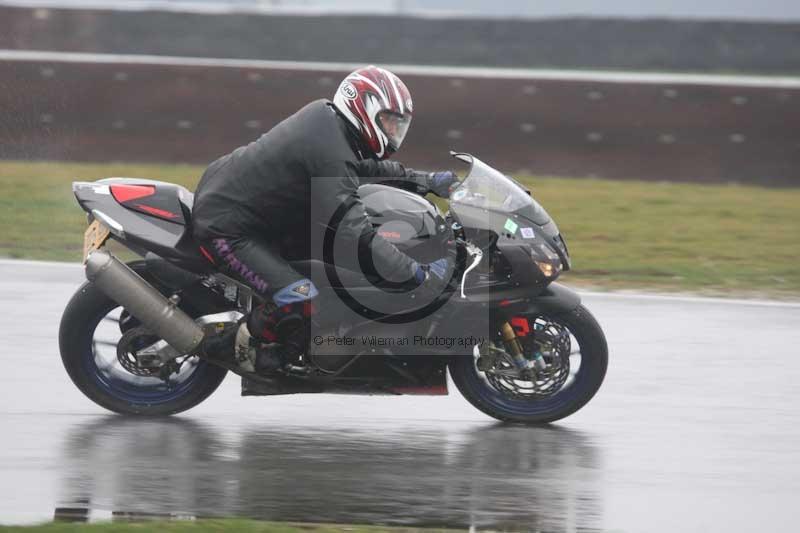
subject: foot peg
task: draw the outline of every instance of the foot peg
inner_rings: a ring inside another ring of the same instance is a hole
[[[266,375],[273,374],[279,370],[283,365],[282,347],[276,343],[265,344],[261,343],[255,350],[256,354],[255,365],[255,371],[260,375]]]
[[[252,345],[253,340],[248,328],[246,322],[242,322],[239,327],[236,335],[235,350],[235,359],[241,369],[246,372],[255,372],[255,368],[256,356],[255,349]]]

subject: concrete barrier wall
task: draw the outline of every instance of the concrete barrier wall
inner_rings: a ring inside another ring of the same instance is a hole
[[[19,8],[0,7],[0,48],[50,50],[101,53],[140,54],[285,60],[539,68],[719,72],[745,72],[779,74],[800,74],[800,24],[721,21],[689,21],[660,19],[493,19],[360,15],[301,16],[297,15],[220,14]]]
[[[423,169],[452,167],[447,150],[470,151],[509,172],[704,182],[736,181],[769,185],[800,185],[800,84],[790,80],[748,79],[735,80],[682,77],[617,76],[605,74],[407,68],[398,70],[415,96],[415,119],[398,159]],[[34,58],[0,54],[0,158],[105,161],[152,161],[205,163],[249,141],[310,100],[329,97],[350,66],[174,60],[161,58],[45,56]]]

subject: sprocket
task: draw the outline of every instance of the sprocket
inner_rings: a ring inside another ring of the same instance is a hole
[[[152,345],[158,341],[160,338],[142,326],[138,326],[129,329],[124,332],[117,345],[117,358],[122,367],[128,372],[134,375],[146,377],[159,377],[161,369],[160,361],[155,366],[142,366],[143,362],[153,358],[158,359],[158,356],[149,356],[146,354],[139,354],[138,351]]]

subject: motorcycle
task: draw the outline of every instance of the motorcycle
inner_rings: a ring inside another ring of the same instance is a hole
[[[134,415],[170,415],[190,409],[212,395],[230,370],[242,377],[242,395],[260,396],[297,393],[400,394],[447,395],[447,370],[460,393],[476,408],[499,420],[523,423],[546,423],[564,418],[584,406],[601,387],[607,368],[608,352],[604,332],[575,292],[554,281],[571,266],[568,248],[554,221],[524,186],[469,154],[450,152],[453,157],[470,166],[465,178],[452,190],[445,214],[423,195],[380,184],[361,185],[358,193],[377,232],[422,264],[448,255],[451,267],[435,292],[420,293],[368,276],[338,260],[335,221],[327,226],[318,254],[289,261],[296,270],[311,278],[319,290],[319,313],[313,315],[305,349],[272,375],[259,375],[229,357],[211,357],[201,348],[207,340],[230,334],[262,299],[247,285],[220,272],[191,236],[192,193],[179,185],[143,179],[115,178],[73,183],[73,193],[90,222],[83,239],[86,280],[67,305],[60,324],[59,343],[62,360],[71,380],[90,399],[110,411]],[[105,245],[112,239],[142,258],[123,264]]]

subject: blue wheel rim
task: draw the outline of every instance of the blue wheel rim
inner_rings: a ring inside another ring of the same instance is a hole
[[[113,316],[122,308],[118,307],[105,311],[93,321],[85,349],[83,363],[86,372],[103,392],[119,400],[134,404],[154,405],[172,402],[181,398],[191,391],[195,383],[203,379],[208,370],[208,364],[205,360],[186,361],[177,375],[171,375],[169,385],[159,378],[136,376],[126,371],[116,360],[116,342],[121,336],[118,319]]]
[[[512,397],[498,390],[483,377],[482,372],[478,370],[474,359],[470,360],[470,366],[465,373],[467,381],[472,389],[481,399],[495,408],[509,414],[525,416],[544,414],[562,409],[582,395],[583,389],[588,381],[588,376],[583,359],[584,355],[581,350],[581,361],[579,367],[570,380],[557,392],[551,397],[543,399],[521,399]],[[579,340],[575,339],[576,343],[580,346]]]

